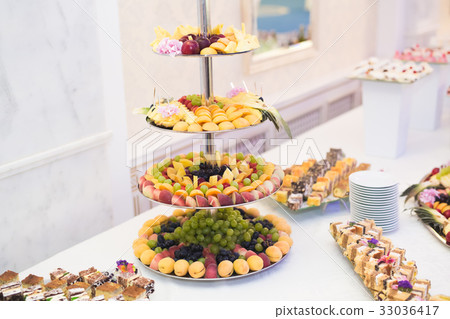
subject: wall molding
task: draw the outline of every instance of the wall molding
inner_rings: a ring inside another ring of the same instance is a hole
[[[112,131],[105,131],[100,133],[81,139],[41,152],[16,160],[0,165],[0,179],[2,179],[45,165],[64,158],[96,147],[108,143],[112,137]]]

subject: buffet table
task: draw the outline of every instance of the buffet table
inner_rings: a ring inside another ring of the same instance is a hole
[[[168,278],[145,269],[133,254],[132,243],[139,229],[145,221],[159,214],[170,214],[173,208],[165,206],[159,206],[107,231],[70,248],[20,273],[21,279],[30,273],[48,276],[49,272],[58,267],[75,272],[92,266],[105,270],[114,267],[116,260],[125,259],[136,264],[145,276],[155,280],[155,291],[151,300],[372,300],[372,298],[328,231],[329,222],[349,220],[350,216],[346,206],[339,202],[328,205],[327,209],[318,208],[300,212],[292,212],[272,199],[268,198],[249,206],[259,208],[262,214],[272,213],[283,217],[291,224],[294,243],[288,256],[273,268],[250,277],[213,282],[194,282]],[[363,162],[371,163],[374,170],[382,169],[398,178],[401,190],[416,182],[432,168],[450,160],[450,110],[444,110],[441,129],[431,132],[410,131],[406,152],[396,160],[367,156],[364,151],[363,108],[359,107],[299,136],[264,154],[265,159],[285,166],[303,162],[307,150],[301,146],[315,145],[323,155],[332,147],[342,148],[345,154]],[[400,229],[384,235],[392,239],[395,246],[406,249],[406,258],[417,262],[419,272],[417,277],[432,280],[431,293],[450,295],[448,280],[450,276],[450,249],[438,241],[415,217],[407,212],[400,212]]]

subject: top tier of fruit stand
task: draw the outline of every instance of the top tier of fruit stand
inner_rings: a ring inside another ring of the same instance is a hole
[[[222,56],[222,54],[208,55],[201,55],[180,55],[180,57],[198,57],[200,60],[200,79],[201,95],[206,99],[206,105],[212,104],[214,100],[213,85],[213,75],[212,58],[215,57]],[[200,30],[200,34],[206,36],[211,33],[210,8],[210,0],[198,0],[198,22]],[[204,131],[200,132],[180,132],[185,133],[205,134],[205,142],[203,148],[207,159],[212,161],[215,157],[214,132],[208,131]],[[236,54],[240,54],[252,51],[234,53]],[[233,54],[223,54],[224,55],[235,55]]]

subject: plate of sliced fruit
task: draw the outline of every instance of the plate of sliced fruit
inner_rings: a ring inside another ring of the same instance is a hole
[[[222,153],[217,152],[215,160],[207,161],[203,153],[192,153],[178,155],[171,159],[169,158],[155,164],[147,170],[145,175],[141,176],[139,180],[139,190],[143,195],[156,202],[164,204],[187,208],[198,207],[202,208],[211,207],[230,207],[260,200],[274,193],[280,186],[284,176],[284,172],[280,166],[267,162],[261,157],[256,158],[252,155]]]
[[[327,154],[325,159],[318,161],[312,159],[305,161],[300,165],[295,165],[285,170],[285,174],[281,188],[273,197],[282,204],[295,211],[302,211],[348,198],[349,194],[349,175],[353,172],[370,169],[370,164],[362,163],[358,165],[356,159],[348,157],[344,157],[342,150],[332,148]]]
[[[191,133],[199,134],[200,133],[222,132],[233,131],[239,129],[244,129],[258,125],[267,120],[271,121],[278,131],[282,126],[289,136],[292,136],[289,127],[276,109],[267,105],[261,97],[251,92],[247,92],[244,88],[234,88],[227,93],[227,97],[215,96],[209,105],[207,105],[205,98],[197,94],[185,95],[177,100],[173,99],[162,99],[154,102],[150,107],[138,108],[134,110],[134,114],[141,114],[146,115],[146,120],[151,126],[159,129],[170,130],[174,132]]]
[[[285,219],[271,214],[262,217],[256,208],[235,207],[237,208],[200,209],[174,210],[171,216],[159,215],[145,222],[138,233],[138,237],[133,244],[134,253],[141,263],[150,270],[162,275],[177,279],[203,281],[227,280],[248,277],[269,269],[278,264],[286,258],[293,243],[290,237],[291,228]]]
[[[412,185],[405,190],[400,196],[405,196],[405,204],[409,201],[413,202],[414,206],[408,209],[415,213],[428,229],[446,246],[450,248],[450,167],[448,164],[440,167],[436,167],[417,184]]]
[[[189,25],[185,26],[181,25],[177,27],[173,34],[159,26],[155,28],[156,38],[151,44],[154,52],[158,54],[174,57],[211,57],[240,54],[249,52],[260,47],[259,42],[256,36],[251,34],[247,34],[245,30],[245,24],[242,24],[242,30],[230,26],[223,30],[223,24],[220,24],[215,27],[207,34],[201,34],[199,27],[194,27]]]

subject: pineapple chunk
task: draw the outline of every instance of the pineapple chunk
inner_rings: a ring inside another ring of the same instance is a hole
[[[218,181],[218,176],[216,175],[212,176],[210,176],[209,181],[211,185],[216,186]]]
[[[182,168],[179,168],[176,174],[177,176],[182,177],[186,175],[186,173],[184,167],[180,167]]]
[[[193,184],[195,190],[198,186],[198,177],[195,175],[193,176],[194,180],[193,178]]]
[[[181,169],[185,170],[184,169],[184,165],[183,164],[179,162],[173,161],[172,163],[174,168],[177,172]]]
[[[227,168],[224,173],[223,176],[223,178],[229,180],[230,182],[234,180],[234,174]]]

